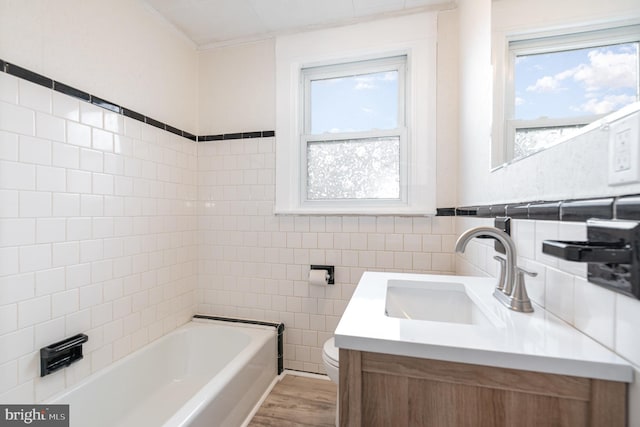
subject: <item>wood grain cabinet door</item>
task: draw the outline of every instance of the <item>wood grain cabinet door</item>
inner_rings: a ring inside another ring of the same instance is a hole
[[[458,363],[340,349],[340,426],[447,427],[613,427],[626,425],[626,399],[627,387],[625,383]]]

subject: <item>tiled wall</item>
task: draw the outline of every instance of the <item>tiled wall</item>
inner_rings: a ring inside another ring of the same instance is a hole
[[[203,143],[198,143],[199,227],[199,258],[198,313],[254,318],[285,322],[285,368],[324,373],[320,350],[325,340],[331,336],[364,270],[450,273],[454,271],[453,246],[455,241],[453,217],[333,216],[274,216],[274,137]],[[332,286],[309,285],[306,280],[310,264],[336,265],[336,284]]]
[[[587,282],[587,264],[560,260],[542,253],[542,241],[547,240],[563,240],[586,241],[586,224],[582,222],[535,221],[527,220],[512,220],[512,234],[516,242],[518,257],[518,265],[539,274],[536,278],[526,277],[527,290],[531,299],[572,326],[618,354],[633,364],[636,371],[636,382],[630,386],[630,425],[640,425],[640,407],[632,402],[640,402],[640,386],[637,379],[640,378],[640,342],[638,338],[638,328],[640,324],[640,301]],[[458,274],[469,275],[497,276],[497,263],[494,259],[493,240],[472,239],[464,254],[457,257],[456,264]],[[469,228],[480,225],[493,225],[493,219],[486,219],[458,217],[455,222],[458,234]]]
[[[196,144],[186,139],[0,72],[0,403],[41,401],[189,320],[195,309],[196,261]],[[43,378],[39,377],[39,348],[79,332],[89,334],[84,359],[69,368]]]

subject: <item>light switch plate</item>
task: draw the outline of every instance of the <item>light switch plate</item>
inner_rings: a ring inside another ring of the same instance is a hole
[[[640,182],[640,134],[639,130],[640,126],[640,114],[632,114],[609,125],[608,185],[618,185],[637,182]]]

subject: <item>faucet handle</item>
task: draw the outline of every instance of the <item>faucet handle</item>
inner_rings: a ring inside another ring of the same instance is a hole
[[[520,267],[516,266],[516,279],[510,301],[511,306],[514,310],[527,313],[534,311],[526,290],[525,279],[524,274],[532,277],[536,277],[537,273],[526,270]]]
[[[516,267],[518,274],[523,273],[521,274],[525,274],[531,277],[535,277],[539,274],[537,272],[533,272],[525,269],[519,266],[516,266]]]

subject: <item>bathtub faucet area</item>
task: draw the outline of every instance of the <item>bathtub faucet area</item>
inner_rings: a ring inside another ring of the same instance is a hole
[[[464,232],[458,239],[455,246],[455,251],[459,253],[463,253],[468,243],[472,238],[486,236],[499,241],[504,246],[506,254],[506,259],[500,263],[501,268],[500,277],[494,292],[494,296],[504,305],[510,309],[515,311],[528,313],[533,312],[533,307],[527,293],[526,288],[524,274],[535,277],[538,273],[530,272],[516,265],[517,253],[515,244],[509,235],[503,231],[495,227],[480,226],[472,228]]]

